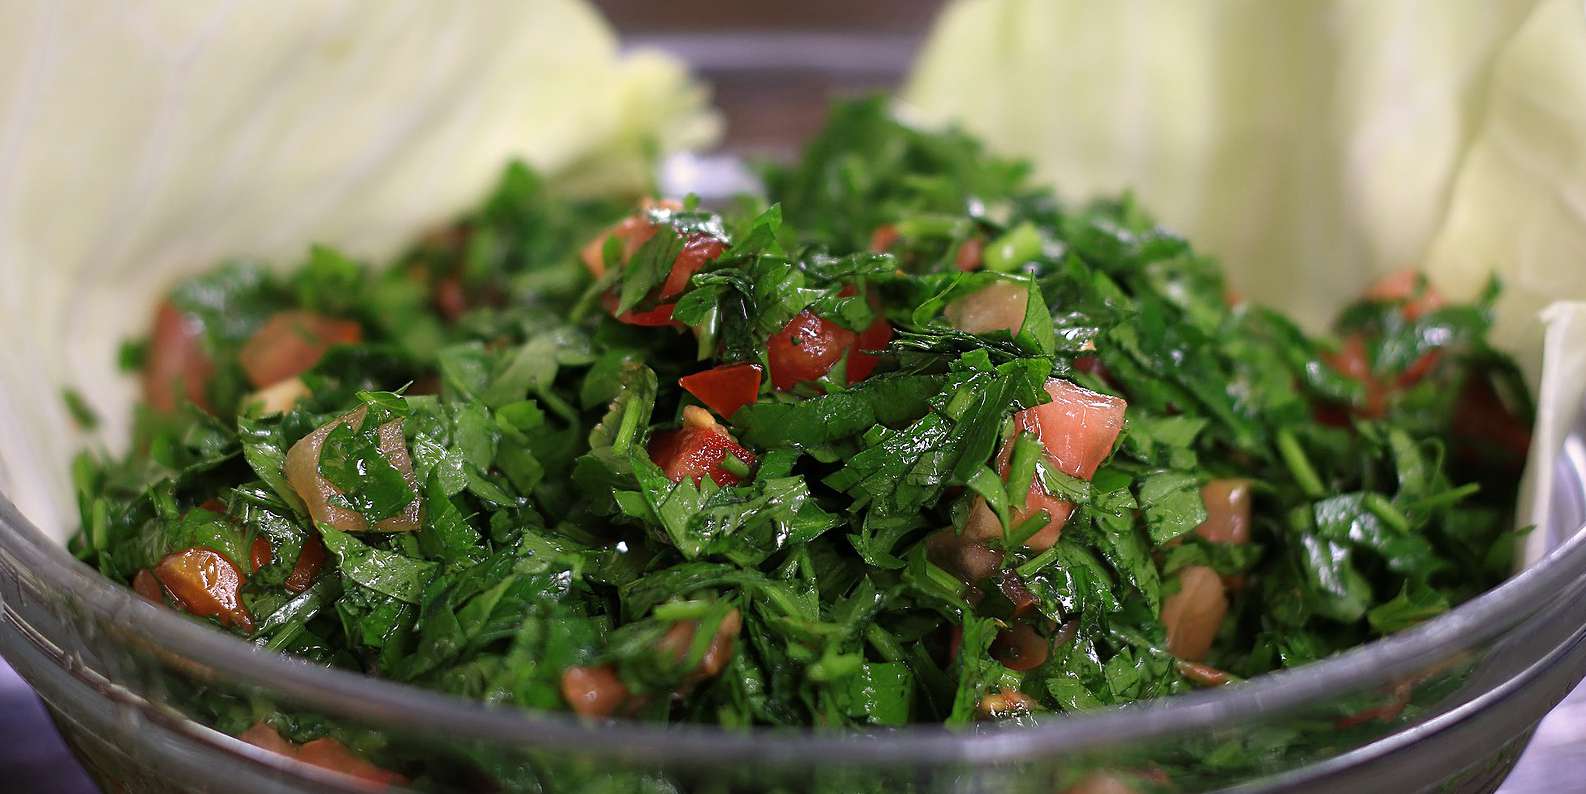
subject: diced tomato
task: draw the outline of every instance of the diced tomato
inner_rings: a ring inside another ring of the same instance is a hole
[[[1046,662],[1050,650],[1048,640],[1027,624],[1020,624],[1000,632],[989,648],[990,655],[1004,666],[1015,671],[1027,671],[1038,667]]]
[[[1010,571],[1003,576],[999,583],[999,588],[1012,606],[1013,610],[1012,614],[1017,617],[1030,613],[1038,606],[1038,600],[1019,577]]]
[[[1066,380],[1049,379],[1044,386],[1052,401],[1019,412],[1014,416],[1020,431],[1035,433],[1060,471],[1082,479],[1090,479],[1110,453],[1117,436],[1123,425],[1126,402],[1121,398],[1092,392]]]
[[[1451,419],[1451,433],[1454,437],[1453,452],[1461,460],[1488,464],[1500,469],[1505,467],[1516,468],[1524,463],[1531,441],[1531,427],[1509,410],[1486,376],[1472,375],[1463,385]]]
[[[236,737],[249,744],[284,756],[291,757],[295,756],[295,748],[292,743],[284,738],[269,724],[262,722],[257,722]]]
[[[757,364],[742,363],[722,365],[679,378],[679,385],[719,415],[729,419],[739,409],[756,401],[762,376],[762,368]]]
[[[309,587],[317,577],[326,558],[326,550],[322,540],[317,534],[309,538],[303,543],[293,569],[284,580],[283,584],[286,589],[292,592],[301,592]]]
[[[944,308],[944,315],[955,328],[973,334],[981,334],[1000,330],[1016,336],[1024,323],[1030,290],[1026,285],[1007,281],[998,281],[951,302]]]
[[[1015,438],[1010,438],[999,453],[998,464],[1003,477],[1007,476],[1014,441],[1020,433],[1035,433],[1045,448],[1047,465],[1071,476],[1089,480],[1110,453],[1123,424],[1127,404],[1123,399],[1093,392],[1062,379],[1050,379],[1044,386],[1052,401],[1015,413]],[[1026,545],[1035,550],[1045,550],[1055,544],[1063,527],[1074,508],[1073,504],[1050,495],[1039,481],[1033,481],[1027,494],[1025,508],[1010,516],[1010,525],[1017,525],[1045,510],[1049,522],[1026,541]],[[977,539],[1001,537],[1002,525],[983,500],[977,499],[965,528],[965,536]]]
[[[681,204],[672,200],[655,201],[647,199],[641,204],[641,211],[623,219],[607,230],[598,235],[581,249],[581,258],[594,277],[598,279],[605,275],[604,248],[607,237],[616,237],[622,244],[620,261],[625,262],[647,241],[656,234],[657,228],[650,220],[649,211],[656,208],[676,210],[681,208]]]
[[[850,352],[846,370],[847,382],[851,384],[859,382],[869,377],[880,363],[880,357],[864,351],[880,351],[892,340],[892,327],[878,312],[872,323],[858,336],[857,344]]]
[[[742,625],[741,615],[737,609],[731,609],[720,622],[696,668],[688,676],[691,682],[713,677],[723,670],[733,655],[735,642]],[[657,643],[658,650],[682,661],[687,658],[698,628],[697,622],[690,620],[675,622]]]
[[[347,775],[381,787],[407,784],[408,780],[405,776],[377,766],[350,751],[344,744],[330,737],[322,737],[297,746],[283,737],[271,726],[263,722],[257,722],[237,737],[252,745],[313,766]]]
[[[246,341],[239,353],[239,362],[253,385],[262,388],[296,376],[312,368],[332,345],[358,343],[362,338],[362,328],[357,322],[333,318],[307,311],[294,310],[276,313]]]
[[[835,364],[847,353],[846,383],[860,382],[871,374],[879,362],[879,357],[860,351],[881,349],[891,340],[892,330],[889,323],[879,315],[863,333],[859,334],[805,310],[769,339],[768,352],[772,383],[779,390],[788,390],[800,383],[816,381],[827,375]]]
[[[1366,398],[1364,404],[1355,411],[1364,418],[1379,418],[1386,414],[1388,391],[1372,374],[1365,337],[1360,334],[1352,334],[1343,340],[1337,352],[1324,355],[1324,361],[1341,375],[1361,383],[1365,388]]]
[[[712,236],[704,234],[694,234],[689,237],[674,261],[671,269],[657,296],[662,300],[669,300],[682,294],[686,289],[692,276],[725,251],[726,247],[722,241]]]
[[[252,571],[257,571],[271,564],[273,557],[271,545],[268,539],[262,535],[257,535],[250,545],[250,562]]]
[[[594,666],[572,666],[563,671],[561,682],[561,691],[564,699],[575,713],[587,717],[607,717],[614,713],[628,701],[630,693],[610,665]]]
[[[165,556],[156,566],[152,574],[184,609],[195,616],[216,618],[224,625],[236,626],[251,633],[253,626],[252,617],[242,602],[240,591],[244,578],[235,563],[219,552],[208,548],[194,547]]]
[[[1059,794],[1139,794],[1138,790],[1123,778],[1115,774],[1107,772],[1092,772],[1072,786],[1064,790]]]
[[[296,758],[301,762],[346,775],[380,786],[393,786],[408,783],[407,777],[378,766],[355,754],[339,741],[329,737],[323,737],[303,744],[297,749]]]
[[[1176,661],[1175,666],[1179,673],[1192,682],[1202,687],[1215,687],[1222,686],[1230,682],[1231,676],[1226,672],[1202,663],[1187,661],[1181,659]]]
[[[1364,385],[1366,397],[1364,405],[1354,412],[1365,418],[1379,418],[1386,414],[1388,401],[1395,388],[1408,388],[1418,382],[1432,371],[1441,359],[1442,353],[1437,350],[1428,351],[1405,368],[1394,380],[1386,382],[1372,371],[1368,353],[1368,341],[1364,335],[1358,333],[1350,335],[1343,340],[1337,352],[1326,355],[1323,360],[1341,375]]]
[[[152,602],[161,605],[166,604],[163,591],[158,581],[148,569],[139,569],[132,580],[132,587],[139,595]]]
[[[851,349],[857,341],[857,334],[806,310],[801,312],[768,341],[768,356],[773,386],[779,390],[788,390],[800,383],[815,381],[825,376],[847,350]]]
[[[344,423],[355,429],[360,428],[367,414],[367,407],[360,408],[329,422],[298,441],[287,452],[284,469],[289,483],[304,501],[315,523],[324,523],[346,532],[360,532],[369,529],[366,520],[358,512],[331,503],[340,492],[318,472],[320,453],[326,438],[334,428]],[[402,430],[402,419],[396,419],[377,427],[379,452],[402,476],[414,493],[418,494],[418,483]],[[400,513],[380,520],[375,527],[376,531],[389,532],[413,531],[419,528],[422,500],[416,496]]]
[[[1001,691],[984,695],[977,705],[977,715],[983,719],[1008,719],[1027,715],[1038,708],[1038,703],[1032,698],[1014,689],[1006,689]]]
[[[969,272],[979,269],[981,265],[984,246],[984,242],[978,237],[970,237],[962,242],[956,251],[954,264],[956,269],[963,272]]]
[[[215,368],[202,344],[203,325],[196,317],[182,312],[167,300],[161,303],[155,316],[142,378],[144,397],[150,406],[161,412],[172,412],[183,399],[209,411],[205,390]]]
[[[974,584],[994,575],[1001,567],[1004,553],[979,539],[969,537],[968,533],[961,535],[949,527],[933,534],[926,539],[927,558],[933,563],[952,573],[966,583]]]
[[[1406,681],[1393,686],[1381,704],[1335,720],[1335,726],[1340,729],[1347,729],[1373,721],[1388,722],[1398,717],[1409,703],[1413,693],[1414,683]]]
[[[471,307],[461,279],[455,275],[446,275],[435,282],[432,289],[432,300],[438,312],[448,321],[455,321]]]
[[[1369,300],[1382,302],[1393,301],[1403,301],[1402,315],[1408,320],[1414,320],[1444,306],[1445,302],[1437,290],[1427,283],[1423,287],[1421,274],[1413,270],[1404,270],[1383,277],[1369,287],[1362,296]]]
[[[1201,488],[1202,498],[1208,514],[1208,519],[1194,530],[1202,538],[1213,543],[1246,544],[1250,538],[1251,506],[1251,484],[1247,479],[1213,479]]]
[[[649,310],[631,310],[627,312],[618,313],[619,299],[617,293],[609,292],[601,298],[602,305],[620,322],[632,325],[650,327],[671,327],[681,331],[685,326],[673,320],[671,316],[676,303],[662,303]]]
[[[888,251],[901,235],[896,226],[888,224],[877,227],[873,232],[869,244],[869,248],[872,252],[881,253]]]
[[[1407,388],[1414,385],[1431,373],[1442,358],[1442,352],[1438,350],[1432,350],[1423,354],[1402,371],[1398,377],[1396,383],[1401,388]]]
[[[1224,584],[1215,570],[1208,566],[1183,567],[1178,573],[1179,590],[1164,599],[1161,608],[1161,620],[1166,629],[1168,650],[1173,656],[1186,661],[1197,662],[1204,658],[1215,638],[1228,607]]]
[[[733,455],[746,465],[753,467],[755,456],[736,442],[721,429],[686,426],[682,429],[655,434],[650,443],[649,450],[651,458],[674,483],[688,478],[698,484],[706,475],[718,485],[724,487],[738,484],[742,479],[722,466],[728,455]]]
[[[618,302],[615,292],[603,297],[603,304],[620,322],[649,327],[671,326],[681,329],[681,325],[671,321],[674,299],[685,291],[692,276],[725,251],[725,242],[711,235],[696,232],[686,239],[662,284],[650,297],[659,303],[653,309],[616,313]],[[607,238],[622,240],[620,262],[627,262],[658,230],[648,213],[658,207],[674,210],[682,209],[682,205],[674,201],[646,202],[640,212],[626,218],[599,235],[582,249],[581,256],[586,266],[597,279],[605,275],[604,248]]]

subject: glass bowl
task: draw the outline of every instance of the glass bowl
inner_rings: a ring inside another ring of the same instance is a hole
[[[1502,782],[1539,720],[1586,675],[1586,517],[1586,428],[1577,428],[1559,457],[1549,525],[1538,528],[1551,552],[1498,588],[1414,629],[1309,666],[1219,690],[1043,721],[1035,726],[957,731],[928,727],[858,733],[583,723],[567,716],[500,708],[312,665],[260,648],[153,605],[86,568],[0,497],[0,653],[37,689],[72,748],[108,792],[228,792],[368,791],[364,783],[288,759],[233,738],[235,714],[279,704],[369,729],[364,745],[425,758],[434,776],[411,781],[414,788],[433,791],[784,792],[1117,792],[1104,781],[1128,781],[1129,790],[1484,792]],[[908,37],[798,36],[653,37],[646,42],[679,52],[717,86],[729,120],[726,156],[673,160],[663,175],[669,187],[715,193],[742,176],[737,154],[779,154],[814,124],[831,95],[892,86],[907,59]],[[218,719],[207,703],[230,705],[232,717]]]

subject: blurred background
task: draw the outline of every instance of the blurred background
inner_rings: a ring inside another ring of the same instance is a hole
[[[775,149],[792,135],[800,139],[820,128],[834,91],[894,90],[903,82],[913,57],[943,5],[943,0],[869,0],[858,2],[827,0],[785,3],[723,3],[706,0],[675,0],[663,4],[641,0],[594,0],[629,46],[652,46],[682,55],[712,87],[714,101],[723,112],[726,139],[751,154]],[[763,79],[774,73],[779,84],[775,97],[764,90]],[[763,72],[744,71],[744,63],[757,64]]]

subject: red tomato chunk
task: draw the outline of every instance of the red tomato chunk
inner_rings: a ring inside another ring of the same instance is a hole
[[[165,556],[153,570],[154,577],[185,611],[199,617],[215,618],[224,625],[234,626],[251,633],[253,626],[252,617],[242,602],[240,591],[244,578],[236,564],[218,551],[202,547],[194,547]]]
[[[675,258],[664,282],[648,297],[658,303],[651,309],[617,313],[618,301],[615,291],[602,297],[602,304],[621,322],[634,325],[655,327],[666,326],[682,327],[671,320],[676,298],[687,289],[690,278],[726,250],[725,242],[709,234],[698,233],[687,236],[681,250]],[[598,279],[604,276],[606,271],[604,248],[609,237],[622,241],[619,262],[625,263],[660,230],[650,217],[650,211],[657,209],[678,210],[683,206],[675,201],[667,200],[659,202],[647,202],[640,212],[624,219],[585,245],[581,252],[581,258],[593,276]]]
[[[247,340],[239,353],[239,361],[251,383],[256,387],[262,388],[296,376],[312,368],[332,345],[358,343],[362,338],[362,328],[357,322],[332,318],[308,311],[288,311],[275,314]]]
[[[848,357],[844,383],[851,384],[864,380],[873,372],[879,362],[878,357],[862,351],[874,351],[883,347],[892,339],[891,325],[880,315],[860,334],[805,310],[798,315],[768,341],[768,355],[773,386],[779,390],[788,390],[800,383],[817,381],[826,376],[846,353]]]
[[[730,418],[739,409],[756,401],[763,371],[758,364],[726,364],[680,378],[678,384],[723,418]]]
[[[1034,433],[1045,448],[1046,465],[1071,476],[1088,480],[1107,457],[1123,425],[1126,403],[1123,399],[1089,391],[1066,380],[1050,379],[1045,387],[1052,401],[1015,413],[1015,436],[999,451],[998,462],[1002,476],[1007,477],[1014,442],[1021,433]],[[1031,483],[1024,509],[1013,512],[1009,525],[1017,525],[1044,510],[1048,517],[1047,524],[1026,540],[1026,545],[1035,550],[1044,550],[1056,543],[1074,505],[1049,494],[1038,478]],[[965,536],[975,540],[1001,537],[1002,525],[983,500],[977,500],[965,528]]]
[[[143,371],[142,385],[145,399],[156,411],[167,413],[172,411],[185,399],[208,411],[205,389],[214,371],[214,366],[202,344],[203,326],[197,318],[180,311],[168,301],[159,304],[149,342],[148,356]]]
[[[688,478],[698,484],[707,476],[718,485],[724,487],[738,484],[743,479],[723,466],[728,455],[734,456],[747,467],[753,467],[755,456],[736,442],[723,429],[692,426],[686,426],[680,429],[656,434],[649,444],[649,455],[671,481],[678,482]]]

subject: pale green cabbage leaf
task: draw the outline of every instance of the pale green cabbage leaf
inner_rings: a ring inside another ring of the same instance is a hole
[[[384,258],[405,240],[476,202],[509,159],[518,157],[583,189],[640,190],[651,177],[650,156],[710,142],[718,125],[702,90],[677,62],[655,53],[621,53],[614,33],[582,0],[486,0],[464,3],[368,0],[348,2],[198,3],[167,0],[136,4],[0,3],[0,330],[0,489],[40,526],[62,538],[75,524],[66,477],[68,457],[86,441],[73,434],[59,396],[63,384],[78,388],[106,420],[101,438],[123,439],[132,383],[113,372],[115,345],[146,327],[156,297],[177,278],[230,256],[290,265],[314,242],[330,242],[360,257]]]
[[[1032,158],[1040,174],[1073,200],[1131,190],[1165,222],[1226,262],[1236,290],[1259,301],[1288,309],[1316,328],[1375,277],[1404,268],[1423,268],[1444,293],[1468,299],[1496,272],[1506,285],[1493,338],[1517,357],[1533,382],[1543,386],[1525,520],[1545,520],[1548,466],[1586,397],[1586,327],[1577,304],[1552,310],[1544,365],[1542,308],[1555,301],[1586,298],[1586,15],[1576,0],[1365,0],[1153,2],[1149,0],[963,0],[950,6],[926,44],[903,96],[905,110],[928,122],[958,121],[1002,150]]]

